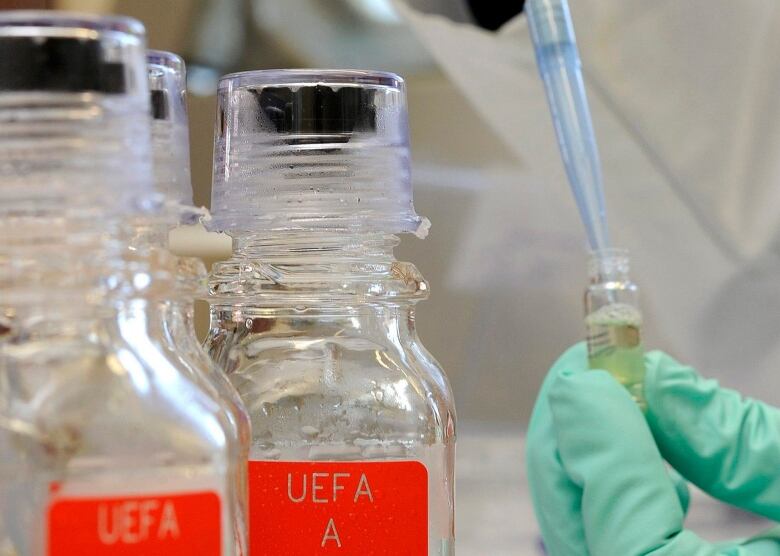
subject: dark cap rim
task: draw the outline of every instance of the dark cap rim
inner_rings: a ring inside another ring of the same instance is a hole
[[[239,72],[228,74],[220,78],[218,90],[222,91],[231,88],[241,88],[275,86],[308,86],[312,85],[349,86],[368,86],[380,88],[404,89],[404,78],[394,73],[382,71],[346,69],[265,69]]]
[[[53,29],[60,28],[64,30],[71,29],[83,29],[99,32],[119,32],[134,36],[142,40],[145,36],[145,28],[139,20],[127,16],[113,15],[100,15],[76,12],[49,10],[8,10],[0,13],[0,34],[3,34],[5,29],[14,28],[49,28]]]

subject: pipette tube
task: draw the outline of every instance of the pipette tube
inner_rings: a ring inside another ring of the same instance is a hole
[[[585,91],[579,55],[567,0],[530,0],[526,7],[527,14],[539,69],[544,84],[561,154],[572,191],[585,227],[591,250],[597,251],[609,248],[609,238],[603,192],[601,167],[588,103]]]

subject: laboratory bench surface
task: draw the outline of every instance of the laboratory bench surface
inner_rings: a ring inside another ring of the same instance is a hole
[[[456,485],[456,553],[460,556],[540,556],[544,555],[530,500],[524,464],[524,431],[518,427],[488,425],[465,422],[460,424],[457,450]],[[772,523],[721,504],[692,487],[692,500],[686,526],[703,538],[714,542],[749,536],[774,525]]]

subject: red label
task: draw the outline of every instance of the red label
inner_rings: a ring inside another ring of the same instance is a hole
[[[48,556],[72,556],[80,554],[94,556],[217,556],[221,554],[221,516],[219,496],[212,492],[182,494],[101,498],[63,498],[56,501],[48,508]]]
[[[317,555],[364,556],[368,555],[428,556],[428,474],[424,465],[414,461],[390,462],[283,462],[249,461],[250,556],[308,556]]]

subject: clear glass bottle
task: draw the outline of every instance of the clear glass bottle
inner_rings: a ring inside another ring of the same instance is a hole
[[[183,553],[235,554],[235,517],[229,499],[239,468],[224,412],[211,393],[194,382],[162,343],[165,304],[177,282],[175,261],[164,253],[140,248],[127,252],[138,215],[160,208],[151,177],[149,104],[143,28],[136,20],[44,12],[6,12],[0,16],[0,163],[0,311],[4,316],[0,337],[0,551],[17,556],[92,554],[153,555]]]
[[[204,211],[193,206],[190,172],[188,125],[186,102],[186,71],[184,61],[174,53],[156,50],[148,50],[147,60],[152,118],[152,145],[154,177],[157,191],[164,195],[165,209],[153,216],[142,215],[134,220],[135,226],[130,251],[148,250],[166,258],[174,266],[173,272],[177,279],[158,315],[161,319],[160,342],[192,380],[208,391],[221,404],[230,427],[225,433],[235,440],[234,447],[238,450],[232,457],[237,461],[247,461],[250,442],[250,426],[249,419],[236,390],[205,352],[196,335],[194,324],[194,301],[206,293],[208,274],[203,262],[197,258],[172,256],[168,251],[168,236],[170,229],[181,223],[188,223],[203,215]],[[235,483],[229,494],[235,517],[236,554],[247,554],[246,527],[247,504],[246,467],[239,465]]]
[[[408,167],[408,138],[403,80],[392,74],[349,71],[260,71],[224,77],[219,89],[212,227],[233,236],[233,257],[213,267],[210,282],[211,326],[205,347],[237,388],[249,412],[253,431],[249,466],[250,552],[253,556],[277,554],[454,554],[454,483],[455,415],[449,383],[441,369],[419,340],[415,326],[415,304],[428,295],[428,285],[413,265],[397,261],[392,254],[400,232],[425,232],[427,222],[414,213]]]
[[[593,253],[589,263],[590,284],[585,293],[585,321],[587,329],[587,342],[590,368],[607,370],[625,387],[643,411],[646,407],[643,391],[645,370],[644,353],[641,337],[642,316],[639,306],[639,288],[629,277],[629,254],[627,250],[610,249]]]

